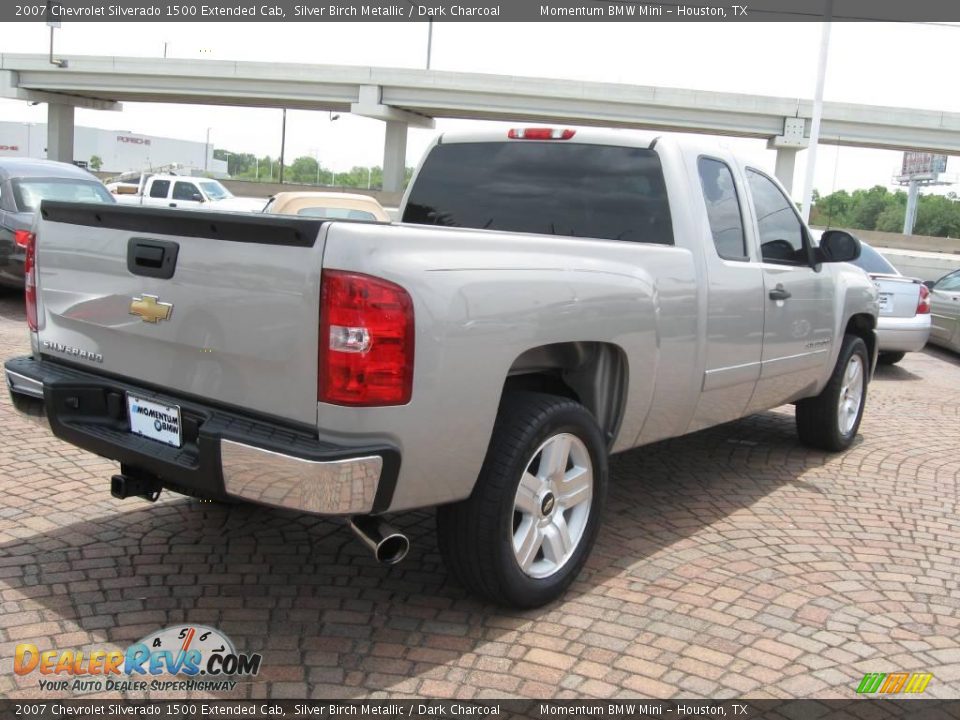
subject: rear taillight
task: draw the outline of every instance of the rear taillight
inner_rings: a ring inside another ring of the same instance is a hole
[[[412,390],[414,355],[414,315],[412,299],[403,288],[389,281],[362,274],[330,270],[322,272],[318,376],[318,401],[340,405],[363,406],[399,405],[409,402]]]
[[[17,231],[16,244],[20,245],[19,233],[24,232],[25,236],[25,244],[21,246],[25,248],[24,272],[25,276],[25,295],[26,317],[30,330],[35,333],[38,329],[36,275],[36,233],[21,231]]]
[[[32,232],[25,230],[16,230],[14,233],[14,242],[18,248],[25,249],[31,241],[33,234]]]
[[[576,131],[572,129],[540,128],[515,128],[508,131],[508,138],[513,139],[544,140],[567,140],[573,138]]]
[[[929,314],[931,310],[930,292],[927,286],[922,284],[919,286],[920,292],[918,305],[916,310],[916,314]]]

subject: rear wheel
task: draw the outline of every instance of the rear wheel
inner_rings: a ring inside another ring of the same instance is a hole
[[[866,399],[869,358],[866,344],[859,336],[845,335],[834,371],[827,385],[818,396],[799,401],[796,406],[796,425],[801,442],[812,447],[829,451],[845,450],[852,444],[860,424]]]
[[[883,365],[892,365],[897,363],[905,357],[905,352],[884,352],[879,354],[877,363]]]
[[[522,608],[537,607],[557,598],[575,580],[594,543],[604,502],[607,478],[607,454],[603,437],[592,415],[574,400],[536,393],[516,393],[505,399],[497,419],[491,443],[472,495],[466,500],[438,508],[437,521],[439,544],[449,571],[469,590],[498,604]]]

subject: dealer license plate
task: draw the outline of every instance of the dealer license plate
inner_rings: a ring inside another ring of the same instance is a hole
[[[893,297],[891,293],[879,293],[878,297],[879,303],[879,313],[889,313],[893,312]]]
[[[175,405],[171,406],[151,401],[129,394],[127,398],[128,412],[131,433],[139,435],[178,448],[182,446],[182,431],[180,407]]]

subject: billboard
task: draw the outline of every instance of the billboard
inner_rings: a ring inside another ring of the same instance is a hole
[[[926,175],[946,172],[947,155],[936,155],[932,153],[918,152],[904,152],[902,163],[901,175],[907,176],[914,175]]]

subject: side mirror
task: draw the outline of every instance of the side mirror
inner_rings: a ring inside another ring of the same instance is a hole
[[[822,234],[818,250],[818,260],[822,262],[850,262],[859,258],[861,253],[861,245],[859,240],[851,234],[842,230],[827,230]]]
[[[204,200],[203,196],[199,193],[194,193],[190,196],[192,201],[200,202],[204,202]]]

